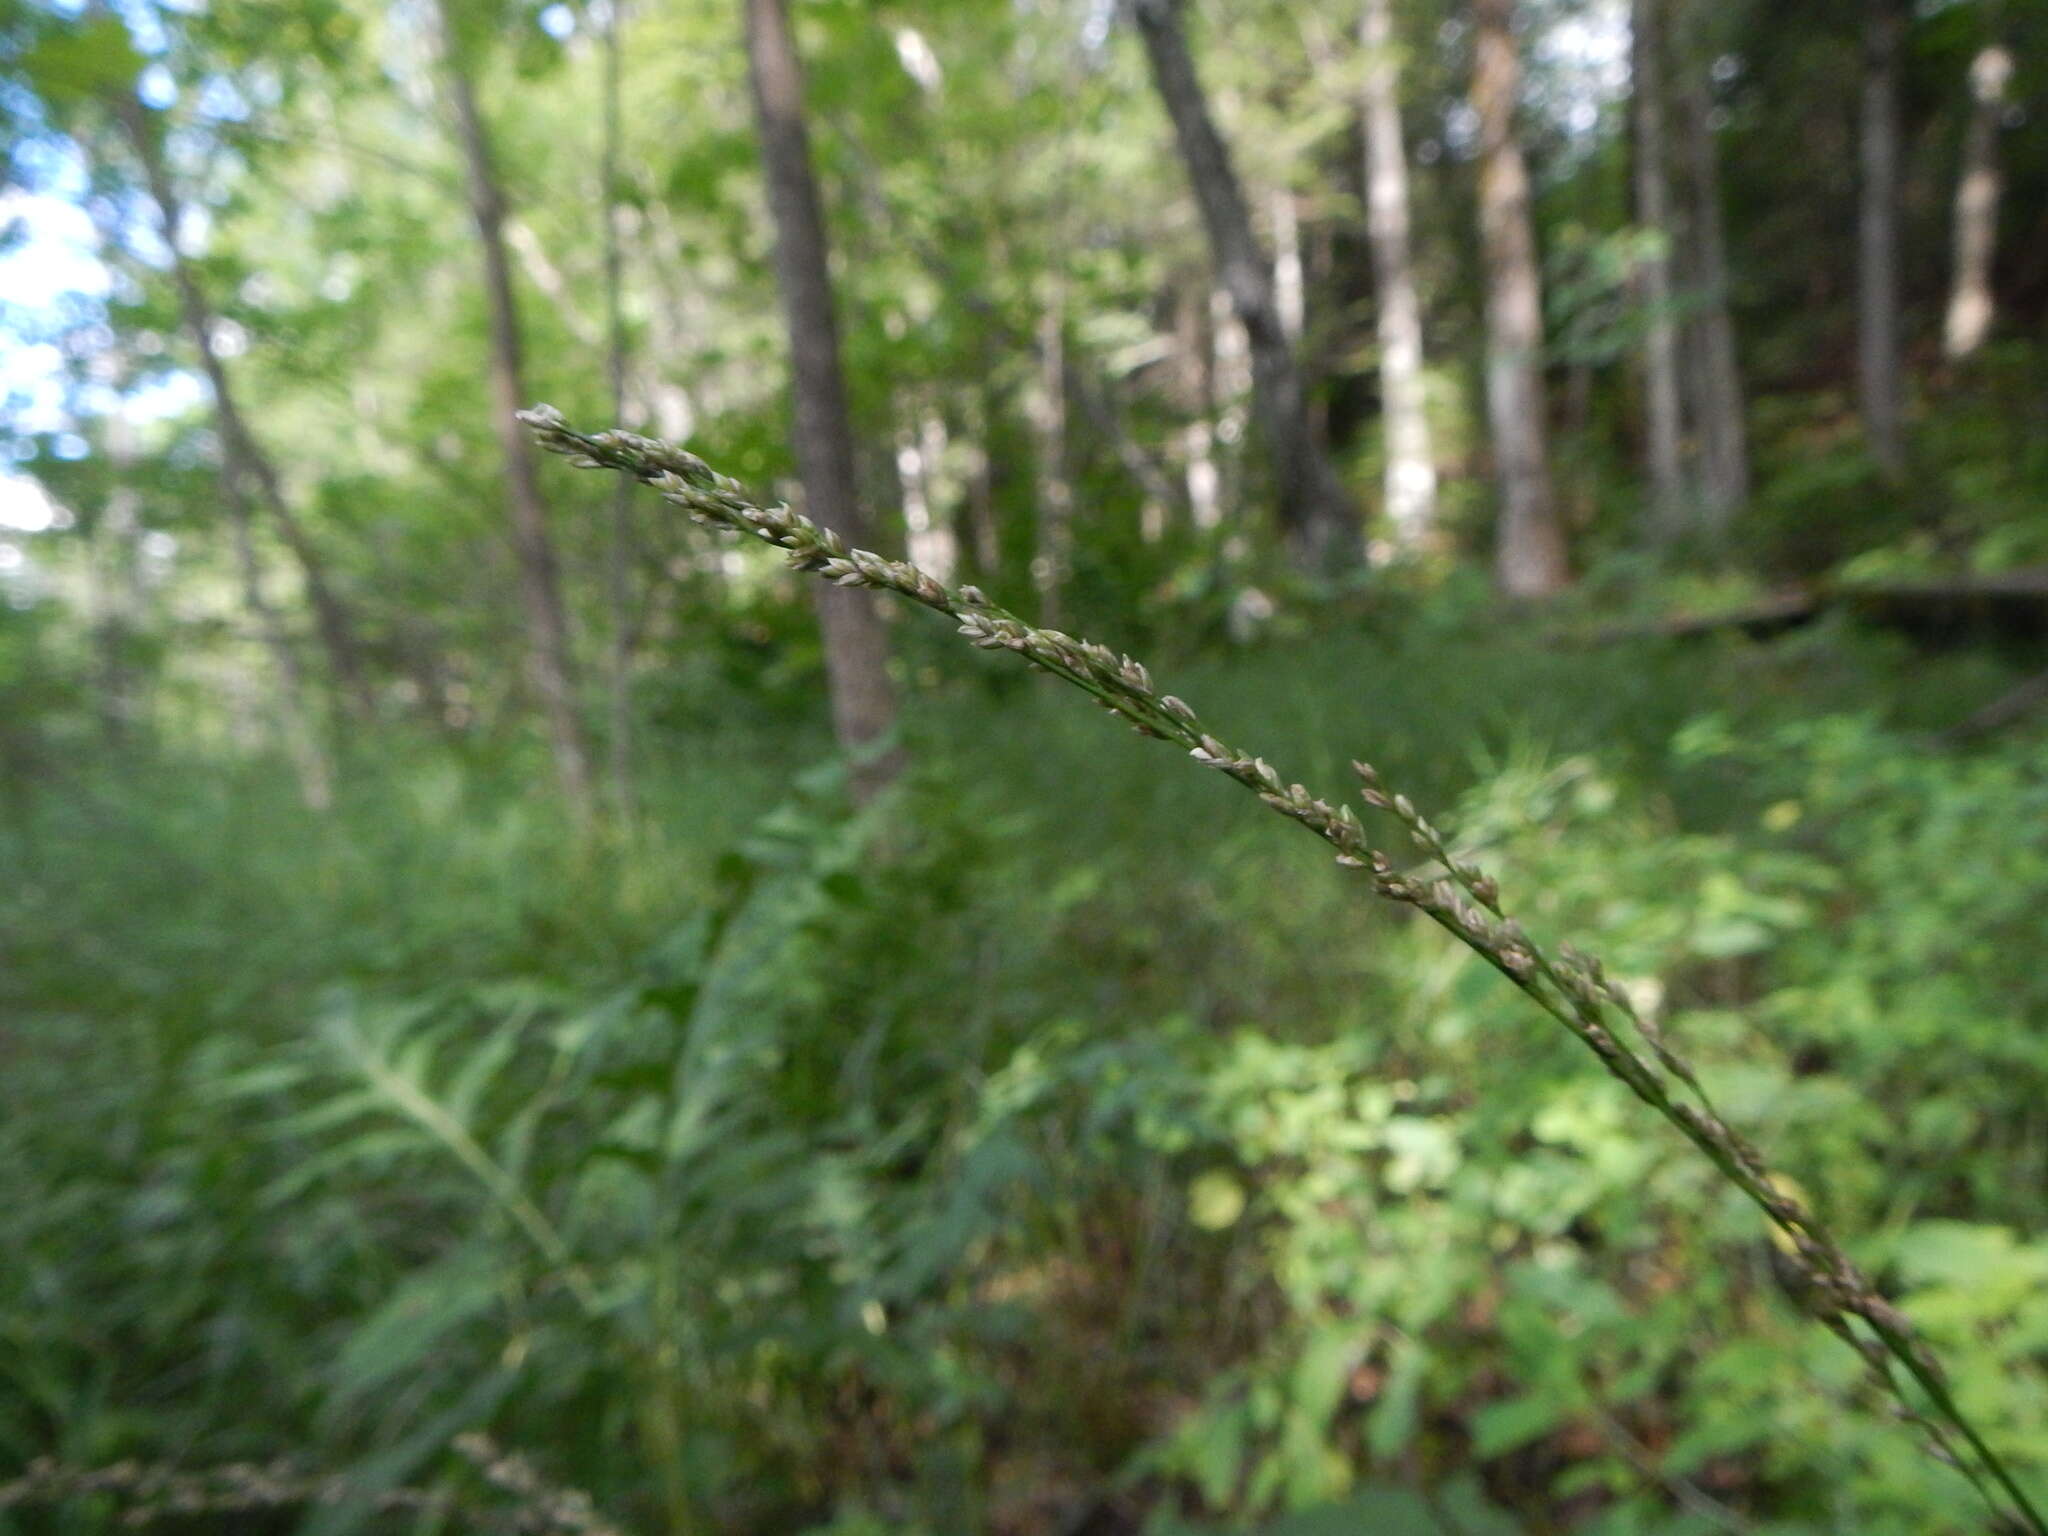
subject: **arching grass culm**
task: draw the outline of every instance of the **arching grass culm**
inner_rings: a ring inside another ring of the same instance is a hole
[[[1957,1403],[1944,1370],[1909,1320],[1889,1302],[1794,1189],[1716,1109],[1697,1073],[1592,957],[1568,944],[1541,945],[1509,916],[1496,881],[1461,856],[1446,835],[1364,762],[1355,763],[1363,804],[1395,823],[1422,858],[1406,867],[1376,843],[1358,814],[1285,780],[1266,760],[1214,736],[1186,702],[1157,690],[1143,664],[1100,645],[1027,623],[972,586],[950,587],[915,566],[852,547],[786,505],[761,506],[736,484],[678,446],[625,432],[578,433],[550,406],[522,413],[541,445],[583,467],[611,469],[644,483],[706,525],[760,539],[785,551],[790,566],[843,586],[885,590],[952,618],[962,636],[977,648],[1010,652],[1077,687],[1144,736],[1176,745],[1198,764],[1224,774],[1330,845],[1340,868],[1384,898],[1415,908],[1471,949],[1592,1051],[1607,1071],[1678,1130],[1778,1230],[1814,1316],[1861,1357],[1873,1382],[1926,1438],[1934,1453],[1968,1479],[2004,1529],[2048,1536],[2048,1520]]]

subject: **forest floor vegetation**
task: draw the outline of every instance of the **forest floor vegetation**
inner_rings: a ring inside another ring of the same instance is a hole
[[[865,814],[847,811],[819,728],[741,691],[648,746],[647,801],[630,835],[580,836],[517,758],[432,751],[355,768],[333,813],[306,812],[281,776],[170,762],[81,772],[11,805],[0,1176],[24,1198],[0,1215],[0,1444],[23,1461],[295,1462],[352,1480],[329,1525],[407,1486],[490,1488],[448,1443],[482,1426],[630,1530],[1309,1530],[1300,1511],[1378,1511],[1379,1530],[1975,1531],[1965,1489],[1862,1403],[1853,1361],[1805,1325],[1786,1267],[1750,1213],[1471,957],[1329,876],[1323,859],[1030,680],[932,653],[950,637],[905,635],[910,780]],[[1431,804],[1532,902],[1530,927],[1584,937],[1699,1064],[1730,1118],[1765,1137],[1952,1366],[1957,1394],[2036,1487],[2048,1467],[2047,1306],[2037,894],[2048,881],[2048,759],[2025,726],[1962,749],[1936,738],[2019,674],[1975,649],[1929,656],[1836,618],[1763,644],[1732,635],[1562,650],[1444,604],[1388,628],[1180,656],[1174,684],[1242,739],[1287,743],[1286,773],[1333,782],[1356,753]],[[118,1494],[46,1509],[28,1529],[92,1530]]]

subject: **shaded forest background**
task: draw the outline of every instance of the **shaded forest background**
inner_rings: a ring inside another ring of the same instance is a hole
[[[2048,9],[2034,0],[1252,0],[0,0],[0,451],[0,1530],[892,1532],[1962,1532],[1988,1529],[1967,1485],[1888,1418],[1749,1209],[1472,956],[1366,900],[1215,785],[946,632],[723,541],[651,496],[541,460],[511,415],[533,401],[683,443],[747,486],[1051,624],[1143,654],[1165,685],[1327,795],[1364,754],[1511,886],[1530,925],[1592,948],[1943,1353],[1959,1399],[2028,1486],[2048,1495],[2048,987],[2037,962],[2048,870],[2048,137]]]

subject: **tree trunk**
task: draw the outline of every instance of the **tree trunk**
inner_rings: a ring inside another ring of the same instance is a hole
[[[1861,180],[1859,226],[1859,405],[1872,457],[1888,477],[1898,477],[1904,470],[1902,375],[1899,332],[1898,217],[1899,139],[1899,58],[1906,19],[1899,0],[1868,0],[1863,39],[1864,53],[1860,141]]]
[[[1155,86],[1168,113],[1201,215],[1220,282],[1246,332],[1252,360],[1253,403],[1274,469],[1280,527],[1296,561],[1306,569],[1332,569],[1355,563],[1362,552],[1355,509],[1312,432],[1301,375],[1285,333],[1270,264],[1254,234],[1245,197],[1223,140],[1215,126],[1181,28],[1178,0],[1132,0],[1132,10],[1148,57]]]
[[[1307,312],[1306,274],[1299,212],[1294,191],[1289,187],[1279,187],[1271,193],[1272,223],[1275,254],[1274,273],[1276,303],[1283,333],[1291,348],[1299,348],[1305,332]]]
[[[855,459],[828,268],[826,232],[811,163],[800,68],[784,0],[743,0],[750,76],[775,235],[774,259],[791,350],[796,453],[809,514],[854,545],[868,544],[867,521],[857,496]],[[813,583],[824,641],[835,733],[842,748],[855,758],[854,793],[865,801],[886,785],[901,768],[898,755],[872,756],[895,722],[895,696],[887,668],[887,640],[872,596],[863,591]]]
[[[1944,329],[1944,353],[1952,361],[1967,357],[1983,343],[1995,311],[1991,282],[2001,184],[1997,137],[2013,66],[2012,55],[1996,44],[1982,48],[1971,65],[1970,80],[1973,103],[1955,201],[1954,226],[1954,270]]]
[[[1666,543],[1684,531],[1685,491],[1682,468],[1677,326],[1674,309],[1671,255],[1672,226],[1662,63],[1663,34],[1660,0],[1633,0],[1631,15],[1631,91],[1634,128],[1633,176],[1637,222],[1652,241],[1636,271],[1645,315],[1643,359],[1646,415],[1645,456],[1651,494],[1650,529],[1653,538]]]
[[[624,825],[634,820],[632,672],[635,627],[630,575],[634,561],[633,486],[620,476],[613,487],[606,569],[606,585],[610,624],[608,767],[614,812]],[[603,76],[601,172],[608,371],[613,423],[625,426],[627,357],[627,337],[623,304],[623,211],[619,196],[622,145],[621,16],[624,0],[608,0],[603,35]]]
[[[251,513],[248,501],[239,488],[229,489],[234,477],[222,470],[223,498],[228,506],[244,601],[275,671],[279,693],[279,731],[298,780],[303,801],[312,810],[324,812],[332,807],[333,773],[327,754],[310,723],[304,676],[296,650],[281,617],[264,590],[260,562],[254,545]]]
[[[1361,30],[1366,65],[1362,97],[1368,230],[1374,270],[1385,452],[1384,497],[1394,545],[1409,552],[1428,546],[1435,534],[1437,478],[1426,408],[1421,314],[1411,250],[1409,189],[1401,122],[1391,0],[1366,0]]]
[[[528,633],[530,673],[541,699],[559,781],[576,815],[588,819],[592,794],[590,756],[579,711],[573,655],[555,551],[528,437],[515,415],[527,402],[523,373],[522,332],[504,232],[507,209],[485,124],[479,111],[450,0],[436,0],[443,32],[443,62],[465,169],[470,206],[481,249],[489,317],[491,399],[503,460],[508,512]]]
[[[994,367],[984,367],[978,388],[968,397],[967,408],[972,455],[966,486],[969,543],[976,580],[994,585],[999,583],[1003,552],[997,501],[995,440],[1002,413],[1002,402],[992,381]]]
[[[280,477],[243,418],[216,342],[214,313],[181,244],[181,203],[171,183],[154,121],[140,99],[125,94],[113,102],[115,114],[141,166],[171,261],[170,269],[183,323],[197,352],[212,397],[225,479],[235,482],[239,494],[262,503],[299,568],[317,632],[333,678],[347,707],[359,717],[368,718],[375,709],[349,610],[327,579],[325,560],[284,493]]]
[[[85,552],[83,564],[84,596],[99,672],[97,696],[108,749],[119,756],[132,746],[145,715],[141,690],[148,673],[137,666],[136,645],[147,602],[139,566],[141,497],[133,485],[134,433],[128,418],[115,413],[106,419],[105,450],[112,473],[112,484],[96,516],[81,520]]]
[[[1068,393],[1081,407],[1097,434],[1108,442],[1142,499],[1140,520],[1141,538],[1148,543],[1156,542],[1165,535],[1167,522],[1176,504],[1176,493],[1170,480],[1148,450],[1135,439],[1125,419],[1118,385],[1091,357],[1078,359],[1068,356],[1066,372]]]
[[[895,456],[908,559],[943,582],[953,582],[959,565],[959,541],[953,512],[941,474],[950,440],[945,420],[919,391],[898,405],[899,425]]]
[[[1071,573],[1073,496],[1068,471],[1068,418],[1064,302],[1056,284],[1041,310],[1036,347],[1038,378],[1030,402],[1030,415],[1036,439],[1037,483],[1037,547],[1032,572],[1040,597],[1040,623],[1056,629],[1061,624],[1062,590]]]
[[[1541,298],[1526,167],[1514,123],[1521,71],[1512,30],[1512,0],[1475,0],[1475,54],[1472,100],[1479,124],[1479,217],[1485,281],[1487,338],[1486,392],[1500,507],[1496,544],[1496,581],[1503,593],[1516,598],[1540,598],[1559,592],[1569,580],[1565,546],[1547,463]]]
[[[998,305],[978,290],[939,244],[901,226],[882,190],[880,172],[864,154],[856,153],[862,200],[895,237],[903,241],[937,282],[960,299],[987,327],[983,351],[986,364],[991,340],[1014,351],[1042,349],[1042,337],[1013,326]],[[1061,343],[1068,400],[1081,406],[1092,422],[1110,442],[1145,497],[1144,526],[1163,528],[1163,519],[1174,498],[1163,472],[1121,426],[1113,381],[1087,359],[1079,360]],[[982,425],[969,421],[969,448],[984,467],[968,477],[970,484],[986,480],[986,455],[979,444]],[[945,529],[957,557],[959,542],[956,530]],[[924,420],[943,426],[943,419],[929,414]],[[858,141],[842,134],[857,152]],[[978,539],[981,523],[971,524]],[[970,510],[977,504],[970,490]]]
[[[1745,405],[1729,299],[1729,271],[1707,59],[1695,56],[1687,60],[1682,94],[1690,188],[1688,238],[1697,284],[1692,325],[1699,381],[1695,400],[1699,445],[1699,479],[1709,537],[1720,538],[1748,498],[1750,477]]]

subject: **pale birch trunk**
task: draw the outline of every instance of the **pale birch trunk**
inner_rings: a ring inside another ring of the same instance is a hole
[[[1520,77],[1510,0],[1475,0],[1474,74],[1471,97],[1479,125],[1479,217],[1486,288],[1486,390],[1499,502],[1495,571],[1500,591],[1515,598],[1540,598],[1558,593],[1569,581],[1566,551],[1549,472],[1542,363],[1542,307],[1526,165],[1514,124]]]
[[[1224,466],[1217,453],[1219,439],[1232,439],[1241,421],[1240,397],[1248,384],[1243,355],[1243,329],[1230,309],[1226,296],[1212,290],[1206,295],[1183,291],[1177,330],[1183,341],[1196,410],[1181,436],[1192,528],[1204,534],[1220,529],[1224,521]]]
[[[1292,348],[1300,345],[1306,327],[1306,274],[1298,205],[1292,188],[1282,187],[1274,190],[1271,199],[1275,259],[1274,264],[1275,297],[1283,333]]]
[[[1362,104],[1365,150],[1366,214],[1374,271],[1385,449],[1384,499],[1394,545],[1408,552],[1427,547],[1435,535],[1437,478],[1427,414],[1421,312],[1412,256],[1409,185],[1400,114],[1399,73],[1389,0],[1366,0],[1361,28],[1365,60]]]
[[[1966,136],[1954,210],[1954,269],[1944,328],[1944,353],[1951,361],[1966,358],[1982,344],[1996,312],[1991,282],[2002,181],[1998,155],[1998,134],[2013,64],[2011,53],[1994,44],[1979,51],[1969,71],[1973,108]]]

